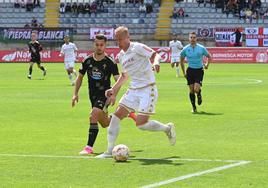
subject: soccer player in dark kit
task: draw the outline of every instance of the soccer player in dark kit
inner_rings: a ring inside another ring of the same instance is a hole
[[[32,71],[34,63],[36,63],[38,67],[39,68],[43,71],[43,75],[46,76],[46,70],[41,64],[40,52],[43,49],[41,45],[37,40],[37,32],[32,32],[31,35],[31,41],[28,43],[29,51],[31,55],[30,63],[29,72],[28,78],[31,79],[32,77]]]
[[[87,144],[84,148],[79,154],[84,155],[93,154],[93,146],[97,137],[99,130],[98,123],[104,128],[108,127],[110,122],[110,118],[107,111],[107,99],[105,95],[105,91],[111,88],[111,76],[113,75],[115,82],[119,77],[119,73],[118,68],[113,59],[105,54],[106,43],[107,39],[104,35],[99,34],[95,37],[94,46],[94,53],[89,56],[82,62],[77,79],[75,85],[74,93],[72,99],[73,108],[78,101],[78,93],[81,86],[84,75],[87,73],[88,81],[89,96],[91,103],[92,108],[91,112],[89,116],[89,127],[88,140]],[[135,114],[131,114],[131,118],[135,119]]]

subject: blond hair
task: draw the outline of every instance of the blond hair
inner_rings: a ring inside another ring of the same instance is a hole
[[[115,34],[118,33],[125,35],[127,35],[128,37],[129,33],[128,28],[124,26],[120,26],[115,29]]]

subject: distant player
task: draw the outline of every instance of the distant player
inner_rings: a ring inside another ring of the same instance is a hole
[[[197,109],[195,103],[195,94],[197,94],[198,104],[198,105],[202,105],[202,100],[201,89],[203,78],[204,72],[203,67],[207,70],[211,61],[211,56],[208,52],[206,48],[200,44],[197,43],[197,39],[196,34],[195,32],[191,32],[190,34],[189,32],[189,42],[191,43],[184,47],[182,51],[181,52],[180,62],[183,74],[187,80],[187,84],[189,85],[189,96],[192,106],[192,111],[193,113],[197,112]],[[188,66],[187,70],[185,73],[184,61],[185,63],[185,58],[187,58]],[[203,58],[205,55],[208,59],[208,60],[204,65],[203,62]]]
[[[104,128],[108,127],[110,122],[110,118],[107,113],[107,99],[105,95],[105,91],[111,88],[111,78],[112,74],[116,81],[119,77],[118,67],[110,57],[105,54],[106,43],[107,39],[104,35],[99,34],[95,37],[94,46],[94,53],[87,57],[82,63],[76,82],[74,92],[72,99],[72,106],[75,106],[76,102],[78,102],[78,94],[84,75],[87,74],[88,80],[89,97],[91,102],[92,110],[90,114],[89,121],[90,122],[89,129],[87,146],[80,152],[80,156],[81,155],[93,154],[93,146],[97,137],[99,130],[98,123]],[[134,117],[135,113],[131,115]]]
[[[64,38],[65,45],[64,43],[62,46],[61,51],[59,55],[61,58],[64,54],[64,62],[65,68],[67,72],[68,76],[70,80],[71,85],[73,85],[75,84],[75,80],[77,76],[76,72],[74,68],[76,57],[76,53],[77,55],[78,50],[75,44],[71,42],[70,43],[70,38],[67,34]]]
[[[179,67],[180,57],[180,53],[183,48],[183,45],[182,44],[178,39],[177,35],[174,34],[173,36],[173,40],[169,42],[170,53],[171,59],[171,66],[173,69],[175,64],[176,68],[176,73],[177,73],[176,75],[178,78],[179,74]]]
[[[128,89],[120,100],[119,105],[112,116],[108,130],[108,144],[107,151],[100,155],[96,156],[98,158],[106,158],[112,156],[112,151],[115,145],[116,140],[119,133],[121,120],[128,116],[130,112],[137,111],[136,125],[140,130],[164,132],[167,136],[171,145],[174,145],[176,141],[176,134],[174,125],[171,123],[164,124],[155,120],[149,120],[151,115],[153,115],[155,111],[155,107],[158,96],[155,77],[152,67],[152,65],[157,73],[160,69],[159,61],[160,57],[154,50],[143,44],[135,42],[131,42],[128,30],[128,28],[122,26],[115,29],[115,38],[121,50],[118,56],[118,60],[122,66],[122,73],[117,81],[112,88],[106,91],[106,95],[110,104],[112,105],[116,102],[116,97],[122,85],[127,82],[128,78],[131,77]]]
[[[43,76],[46,76],[46,70],[41,64],[40,52],[43,49],[41,45],[37,40],[37,32],[32,32],[31,35],[31,41],[28,43],[29,51],[31,55],[29,71],[28,78],[30,79],[32,78],[32,74],[33,64],[36,63],[39,69],[40,68],[43,72]]]

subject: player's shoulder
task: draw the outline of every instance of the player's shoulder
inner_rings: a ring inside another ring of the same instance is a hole
[[[203,45],[199,43],[196,44],[196,45],[201,48],[205,48],[204,45]]]
[[[107,54],[106,53],[105,58],[109,63],[116,64],[114,58]]]
[[[93,59],[94,61],[93,54],[94,53],[91,54],[87,56],[83,59],[82,63],[87,64],[89,64]]]
[[[188,45],[184,46],[183,50],[189,48],[190,48],[190,44],[186,44]]]

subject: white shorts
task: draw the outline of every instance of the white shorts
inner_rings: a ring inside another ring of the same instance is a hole
[[[65,61],[64,64],[66,70],[70,68],[73,68],[75,63],[74,61]]]
[[[171,63],[180,62],[180,56],[171,56]]]
[[[119,106],[120,105],[127,108],[127,109],[131,111],[135,111],[142,114],[149,114],[147,115],[154,114],[155,112],[155,108],[158,96],[157,88],[155,84],[154,85],[139,89],[128,89],[124,95],[122,97],[119,102]]]

